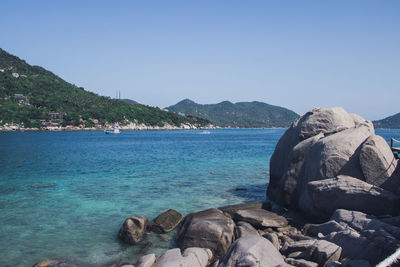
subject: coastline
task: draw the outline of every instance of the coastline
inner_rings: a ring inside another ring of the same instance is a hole
[[[226,129],[287,129],[287,127],[261,127],[257,128],[229,127],[224,127],[212,125],[203,126],[199,126],[187,124],[182,124],[180,127],[167,124],[163,126],[151,126],[143,124],[130,124],[128,125],[123,125],[117,126],[120,130],[127,131],[142,131],[165,130],[203,130]],[[103,131],[109,127],[112,127],[112,125],[101,127],[78,127],[76,126],[54,127],[28,128],[23,127],[19,125],[9,125],[5,124],[0,126],[0,132],[23,132],[27,131],[38,132],[46,132],[53,131],[57,132],[66,131]]]
[[[111,125],[103,127],[88,127],[66,126],[65,127],[59,126],[56,127],[52,126],[37,128],[28,128],[22,127],[18,125],[2,125],[0,128],[0,132],[17,132],[34,131],[43,132],[54,131],[58,132],[63,131],[102,131],[112,126]],[[126,125],[121,125],[117,126],[120,130],[127,131],[136,131],[159,130],[200,130],[219,129],[223,128],[216,126],[212,125],[208,125],[203,127],[194,125],[187,124],[183,124],[180,126],[175,126],[167,124],[163,126],[151,126],[143,124],[130,124]]]

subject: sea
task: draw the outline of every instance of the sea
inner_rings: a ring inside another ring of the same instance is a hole
[[[165,250],[175,246],[176,230],[168,234],[148,234],[140,244],[132,246],[121,243],[117,237],[120,227],[126,218],[133,215],[145,215],[151,220],[164,211],[171,208],[183,214],[220,206],[266,200],[266,190],[269,178],[269,160],[278,141],[286,129],[220,129],[207,132],[199,130],[165,131],[126,131],[118,135],[106,135],[101,131],[63,132],[22,132],[0,133],[0,266],[31,266],[35,263],[47,259],[65,259],[79,262],[87,266],[99,266],[112,262],[135,263],[142,255],[152,253],[159,255]],[[400,139],[400,130],[384,130],[376,129],[376,133],[382,136],[389,142],[391,137]],[[149,250],[143,248],[151,243]]]

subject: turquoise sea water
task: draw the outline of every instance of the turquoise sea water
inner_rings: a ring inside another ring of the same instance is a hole
[[[198,131],[127,131],[119,135],[106,135],[102,132],[44,132],[0,133],[0,266],[31,266],[37,261],[56,258],[75,259],[96,265],[119,259],[133,263],[143,254],[139,252],[142,245],[128,247],[117,240],[117,233],[124,219],[132,215],[145,215],[152,219],[165,209],[174,208],[183,214],[208,208],[251,201],[264,201],[269,174],[269,159],[284,129],[237,129],[233,130],[213,130],[207,136]],[[147,253],[153,252],[158,253],[173,245],[173,232],[168,235],[149,234],[143,244],[150,240],[154,245]],[[400,130],[376,130],[387,139],[391,137],[400,138]],[[230,191],[238,187],[248,189],[241,191]]]

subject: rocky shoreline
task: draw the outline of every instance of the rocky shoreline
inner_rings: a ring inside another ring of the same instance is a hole
[[[298,266],[305,267],[330,266],[375,266],[386,259],[400,248],[400,167],[388,145],[382,137],[375,135],[372,123],[356,115],[347,113],[343,108],[319,108],[310,111],[296,120],[281,138],[276,147],[270,162],[270,182],[267,189],[267,195],[270,202],[250,203],[214,208],[189,214],[184,217],[177,211],[171,210],[162,213],[150,223],[146,216],[134,215],[127,218],[121,227],[118,236],[121,241],[136,246],[149,231],[161,234],[166,233],[178,228],[176,239],[177,248],[170,249],[159,256],[152,254],[144,255],[135,263],[117,262],[106,265],[117,267],[133,267],[190,266],[194,267],[275,266]],[[57,266],[81,266],[73,262],[53,260],[39,263],[34,267]],[[377,266],[391,266],[386,262]],[[397,261],[395,255],[390,261]]]
[[[212,124],[202,127],[190,124],[181,124],[179,127],[174,125],[166,124],[162,126],[151,126],[143,124],[130,123],[125,125],[119,124],[107,125],[104,127],[94,127],[72,126],[49,126],[38,128],[26,128],[20,125],[12,124],[5,124],[0,126],[0,132],[13,132],[36,131],[102,131],[110,127],[116,127],[122,130],[133,130],[137,131],[146,130],[188,130],[205,129],[203,130],[210,129],[219,129],[220,127],[212,125]]]

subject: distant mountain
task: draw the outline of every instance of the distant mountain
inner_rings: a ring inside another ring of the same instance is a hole
[[[174,105],[166,108],[171,111],[195,116],[209,120],[216,125],[224,127],[254,128],[273,127],[288,127],[299,115],[288,109],[282,107],[270,105],[262,102],[243,102],[233,103],[226,101],[216,104],[198,104],[189,99],[185,99]]]
[[[118,99],[121,101],[131,104],[141,104],[133,100],[129,99]]]
[[[381,120],[373,121],[375,128],[387,128],[396,129],[400,129],[400,113],[398,113],[396,114],[388,117]]]
[[[135,122],[151,126],[162,126],[167,123],[173,126],[179,126],[183,123],[198,126],[208,125],[210,121],[190,116],[183,116],[157,108],[139,104],[134,105],[87,91],[65,81],[51,72],[39,66],[31,66],[23,60],[0,49],[0,126],[6,123],[22,125],[26,127],[40,127],[44,122],[55,119],[62,125],[93,127],[96,124],[102,126],[108,123],[124,123]]]

